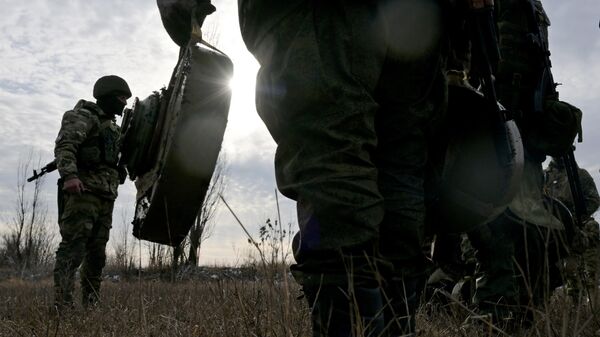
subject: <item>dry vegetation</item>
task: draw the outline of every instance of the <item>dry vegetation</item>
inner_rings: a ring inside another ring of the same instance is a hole
[[[11,280],[0,284],[1,301],[0,314],[0,336],[283,336],[287,335],[306,336],[309,328],[306,309],[294,298],[298,291],[286,292],[280,285],[259,281],[242,281],[238,280],[170,283],[162,281],[122,282],[117,283],[105,282],[102,295],[103,301],[98,307],[86,310],[78,307],[62,316],[57,316],[50,310],[52,301],[51,281],[35,283]],[[294,305],[286,309],[283,297],[287,297]]]
[[[79,306],[59,317],[51,308],[52,300],[52,284],[49,277],[39,281],[10,278],[0,282],[0,336],[174,336],[245,336],[310,336],[310,323],[308,309],[304,300],[299,300],[300,291],[294,280],[285,280],[272,271],[268,273],[245,271],[236,274],[244,275],[237,279],[215,269],[210,272],[211,280],[201,280],[197,278],[173,282],[146,276],[126,278],[116,282],[108,280],[103,283],[102,304],[92,309],[84,309]],[[600,336],[600,314],[593,315],[590,304],[576,305],[560,294],[556,294],[548,307],[537,312],[537,325],[512,335],[520,336]],[[428,303],[421,306],[418,318],[420,336],[506,336],[501,327],[492,327],[481,321],[465,324],[470,311],[457,303],[444,306]]]

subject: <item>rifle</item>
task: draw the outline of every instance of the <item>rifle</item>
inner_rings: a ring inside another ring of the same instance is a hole
[[[55,160],[53,160],[40,169],[39,168],[39,173],[38,171],[34,169],[33,171],[33,175],[27,179],[27,183],[38,179],[47,173],[49,173],[56,170],[57,169],[57,165]]]
[[[556,89],[558,83],[555,83],[551,70],[550,52],[547,43],[548,39],[540,27],[537,16],[536,6],[533,0],[528,0],[526,10],[530,33],[529,36],[534,47],[538,55],[538,59],[542,60],[538,75],[537,85],[533,97],[533,112],[541,116],[544,111],[544,102],[547,97],[552,97],[558,100],[559,95]],[[586,211],[585,198],[583,194],[573,147],[560,157],[566,171],[574,206],[575,219],[578,227],[582,228],[583,224],[583,218]],[[582,142],[581,132],[578,138],[578,142]]]

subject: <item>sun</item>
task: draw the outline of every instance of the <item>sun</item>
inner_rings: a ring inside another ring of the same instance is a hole
[[[255,129],[261,126],[262,122],[256,113],[255,99],[256,74],[259,68],[257,62],[251,57],[242,57],[233,60],[235,65],[233,77],[231,79],[229,85],[232,91],[232,98],[229,116],[228,128],[233,129],[229,131],[238,134],[246,134]]]

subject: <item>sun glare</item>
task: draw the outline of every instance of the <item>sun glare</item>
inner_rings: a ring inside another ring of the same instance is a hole
[[[243,133],[242,134],[254,129],[262,123],[256,112],[255,103],[255,89],[256,75],[258,68],[257,64],[253,60],[245,62],[237,62],[234,70],[234,74],[229,84],[232,91],[232,99],[229,117],[229,127],[234,129],[235,134]]]

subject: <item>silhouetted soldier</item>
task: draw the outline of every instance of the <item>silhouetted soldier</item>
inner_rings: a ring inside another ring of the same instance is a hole
[[[99,297],[102,270],[106,259],[105,248],[112,222],[113,207],[119,183],[124,176],[117,167],[120,143],[120,129],[115,122],[115,116],[121,114],[131,93],[127,84],[121,77],[110,75],[99,78],[94,86],[93,95],[97,99],[96,103],[80,100],[73,109],[64,114],[55,147],[55,159],[60,176],[58,183],[59,226],[62,239],[56,253],[56,262],[54,270],[55,302],[59,310],[73,306],[73,294],[75,272],[80,265],[82,300],[84,306],[96,303]]]
[[[598,287],[600,256],[600,233],[599,224],[592,216],[600,206],[600,197],[593,179],[587,170],[578,167],[578,174],[584,198],[585,208],[582,218],[582,227],[576,235],[572,249],[574,254],[567,259],[565,273],[568,293],[577,298],[585,291],[583,295],[595,299]],[[566,171],[561,159],[553,158],[545,172],[546,176],[545,187],[546,193],[564,203],[574,215],[575,213],[574,203]]]

